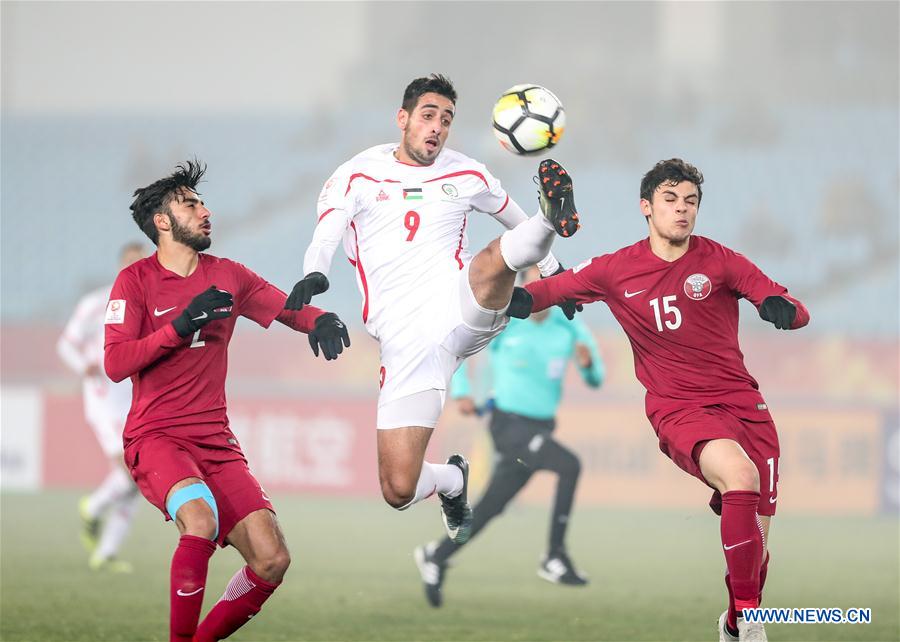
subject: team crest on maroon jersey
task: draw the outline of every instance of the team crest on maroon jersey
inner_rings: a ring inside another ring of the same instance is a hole
[[[692,300],[700,300],[705,299],[711,292],[712,286],[710,279],[705,274],[699,273],[690,275],[685,281],[683,288],[686,295]]]

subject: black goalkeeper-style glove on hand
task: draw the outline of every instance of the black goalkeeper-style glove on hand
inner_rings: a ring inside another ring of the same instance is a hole
[[[776,328],[786,330],[791,328],[796,316],[796,306],[792,303],[783,297],[777,295],[767,297],[762,303],[759,308],[759,315],[763,320],[771,322]]]
[[[230,309],[233,304],[233,298],[231,293],[216,289],[215,285],[197,295],[180,315],[172,321],[172,325],[180,337],[186,337],[192,334],[211,321],[228,317],[232,314]],[[225,311],[220,308],[230,308]]]
[[[581,312],[583,309],[583,305],[577,303],[573,300],[568,300],[561,303],[557,304],[561,309],[569,321],[574,319],[576,312]],[[555,276],[565,271],[565,268],[560,264],[557,270],[550,276]],[[545,278],[542,274],[541,279]]]
[[[533,297],[525,288],[519,287],[514,287],[511,299],[506,311],[507,317],[523,319],[528,318],[531,313],[533,305]]]
[[[308,335],[309,342],[314,354],[318,357],[320,346],[325,360],[334,360],[342,352],[344,347],[350,347],[350,340],[346,326],[335,313],[326,312],[316,318],[314,328]]]
[[[287,299],[285,305],[285,309],[292,310],[301,310],[303,306],[309,304],[313,296],[320,294],[328,290],[329,286],[329,282],[326,276],[319,272],[311,272],[296,284]]]

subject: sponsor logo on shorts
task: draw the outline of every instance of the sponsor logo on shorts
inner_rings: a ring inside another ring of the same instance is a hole
[[[709,277],[701,273],[697,273],[689,276],[685,281],[683,287],[685,294],[692,300],[700,300],[704,299],[711,293],[712,285]]]

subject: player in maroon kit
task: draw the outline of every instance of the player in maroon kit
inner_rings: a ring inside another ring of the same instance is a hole
[[[255,615],[281,582],[291,559],[269,499],[250,471],[243,453],[228,424],[224,387],[227,365],[227,348],[238,316],[248,317],[266,328],[275,320],[306,334],[317,357],[321,348],[326,359],[334,359],[350,343],[346,328],[336,315],[308,306],[298,312],[283,310],[287,296],[239,263],[202,253],[211,243],[210,214],[195,189],[206,168],[190,161],[171,175],[134,192],[133,219],[158,248],[156,253],[122,270],[113,286],[106,312],[105,369],[111,380],[133,379],[133,400],[124,431],[125,462],[143,495],[169,519],[174,519],[181,535],[171,563],[170,640],[203,642],[226,638]],[[198,626],[206,583],[208,562],[217,545],[233,545],[248,563],[235,574],[221,598]]]
[[[636,375],[646,389],[646,413],[660,441],[660,449],[681,468],[715,489],[710,505],[721,517],[721,535],[728,572],[729,608],[718,620],[721,640],[766,640],[763,625],[744,622],[740,610],[759,606],[769,558],[766,545],[769,523],[776,509],[779,448],[775,426],[757,384],[745,368],[738,342],[738,299],[746,298],[757,307],[761,318],[781,329],[798,329],[810,321],[806,308],[743,256],[705,237],[691,235],[702,196],[702,173],[679,158],[659,162],[641,180],[640,207],[649,225],[649,238],[610,254],[596,257],[564,273],[527,285],[535,312],[571,298],[582,303],[604,300],[627,334],[633,349]]]

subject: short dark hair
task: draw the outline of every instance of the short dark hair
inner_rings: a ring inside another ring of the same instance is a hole
[[[653,194],[660,185],[664,184],[675,185],[684,181],[691,182],[697,186],[698,194],[698,205],[702,198],[702,191],[703,175],[696,167],[678,158],[658,161],[655,166],[643,176],[640,187],[640,198],[651,201]]]
[[[159,212],[170,214],[170,203],[179,193],[182,189],[186,188],[198,194],[196,187],[206,170],[206,165],[195,159],[176,166],[176,171],[167,177],[160,179],[145,187],[136,189],[133,195],[135,198],[130,207],[134,221],[156,246],[158,243],[158,231],[153,221],[153,216]]]
[[[426,93],[436,93],[449,99],[455,106],[457,95],[452,83],[446,76],[439,74],[432,74],[428,77],[423,77],[415,79],[407,86],[404,92],[403,99],[401,107],[408,112],[412,112],[416,106],[420,97]]]

